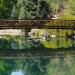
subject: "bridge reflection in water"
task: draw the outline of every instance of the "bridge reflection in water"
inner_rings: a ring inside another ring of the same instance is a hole
[[[1,58],[6,59],[24,59],[27,58],[25,59],[30,58],[46,58],[59,57],[65,57],[63,58],[68,57],[75,57],[75,49],[74,48],[70,48],[64,49],[65,48],[61,49],[51,49],[41,50],[43,51],[39,50],[0,50],[0,60]]]

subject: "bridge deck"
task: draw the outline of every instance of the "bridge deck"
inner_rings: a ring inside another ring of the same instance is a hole
[[[33,29],[32,28],[47,29],[75,29],[75,20],[60,20],[56,19],[58,20],[0,20],[0,29],[18,29],[29,28]]]

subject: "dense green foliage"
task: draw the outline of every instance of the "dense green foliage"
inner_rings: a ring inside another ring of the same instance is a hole
[[[44,51],[45,48],[53,48],[51,49],[64,48],[75,47],[75,42],[72,38],[68,38],[65,36],[70,35],[71,35],[75,33],[75,31],[73,30],[60,30],[62,29],[58,30],[54,29],[55,30],[51,29],[47,30],[48,29],[40,29],[38,30],[37,28],[37,31],[34,31],[34,35],[35,33],[34,37],[36,38],[34,38],[27,36],[28,37],[24,36],[26,37],[22,36],[5,36],[7,35],[3,36],[2,35],[3,39],[0,39],[0,49],[11,49],[9,48],[16,49],[30,49],[30,50],[34,49],[39,50],[40,49],[41,51],[41,47]],[[42,33],[47,33],[52,34],[56,37],[52,37],[52,39],[50,36],[49,40],[45,39],[42,39],[45,37],[41,37]]]
[[[10,17],[10,16],[13,6],[16,2],[15,0],[0,0],[0,19],[9,19]]]
[[[19,19],[47,19],[52,17],[52,10],[48,2],[47,1],[39,0],[41,1],[37,0],[36,1],[32,0],[21,0],[23,1],[18,0],[17,5],[17,10]]]
[[[37,1],[33,0],[20,0],[22,1],[18,0],[10,0],[12,1],[8,0],[0,0],[0,18],[7,19],[13,18],[16,19],[16,18],[19,19],[17,18],[22,19],[51,19],[53,15],[53,14],[58,15],[58,18],[65,19],[74,19],[75,15],[74,13],[75,11],[74,7],[75,3],[75,1],[73,0],[35,0]]]

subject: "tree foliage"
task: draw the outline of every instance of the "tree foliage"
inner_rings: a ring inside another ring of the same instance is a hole
[[[50,19],[52,16],[52,9],[50,5],[47,1],[39,0],[33,1],[35,0],[21,0],[23,1],[18,0],[17,5],[18,17],[21,19]]]
[[[16,2],[15,0],[0,0],[0,19],[6,19],[10,18],[10,16],[13,6]]]

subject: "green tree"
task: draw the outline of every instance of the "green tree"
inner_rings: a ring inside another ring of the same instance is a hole
[[[16,0],[0,0],[0,19],[6,19],[10,18],[10,16],[14,3],[15,5],[17,0],[15,1]]]
[[[21,0],[23,1],[18,0],[17,3],[17,7],[18,15],[19,19],[51,19],[52,15],[52,9],[50,5],[47,1],[41,0],[35,0],[37,1],[33,0]]]

